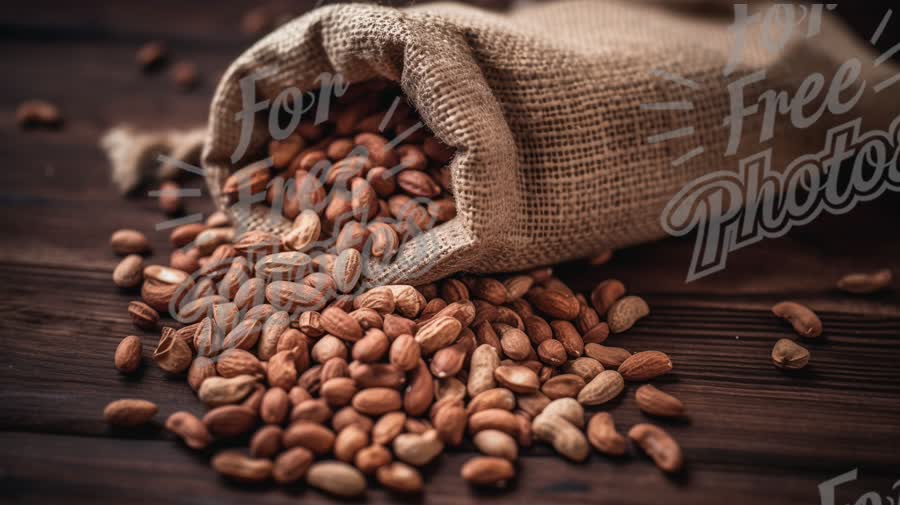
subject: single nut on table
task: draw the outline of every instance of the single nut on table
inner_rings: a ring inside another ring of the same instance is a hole
[[[473,485],[480,486],[501,486],[511,479],[515,476],[515,471],[511,462],[507,459],[495,457],[480,456],[471,459],[464,464],[461,469],[461,477],[467,482]]]
[[[122,259],[113,271],[112,278],[115,285],[122,288],[133,288],[139,286],[143,280],[143,270],[144,266],[142,256],[135,254],[130,254]]]
[[[142,344],[140,338],[132,335],[124,338],[119,344],[115,352],[114,361],[116,369],[123,373],[133,373],[138,369],[141,363],[142,351]]]
[[[147,423],[158,411],[158,407],[153,403],[145,400],[135,399],[122,399],[109,403],[104,410],[104,417],[107,423],[114,426],[129,427],[133,427],[140,426]]]
[[[36,127],[51,128],[57,128],[62,124],[63,120],[62,115],[57,106],[45,100],[27,100],[19,105],[16,111],[16,122],[22,128],[32,128]]]
[[[152,70],[165,61],[168,55],[168,48],[162,41],[150,41],[141,46],[138,50],[135,55],[136,62],[145,70]]]
[[[165,425],[166,429],[180,438],[188,447],[198,450],[204,449],[210,442],[210,436],[208,431],[202,421],[192,414],[185,411],[179,411],[170,415],[167,419]]]
[[[649,383],[640,387],[636,392],[636,402],[641,411],[651,415],[662,417],[680,417],[684,415],[684,405],[682,401],[675,397],[662,391]]]
[[[846,292],[856,294],[865,294],[874,293],[889,288],[893,281],[893,275],[891,269],[884,269],[871,273],[854,273],[843,276],[837,283],[837,287]]]
[[[400,462],[394,462],[376,469],[376,477],[380,484],[392,491],[402,493],[418,493],[422,491],[423,487],[423,480],[420,474],[415,468]]]
[[[650,457],[661,470],[668,472],[676,472],[683,467],[683,455],[680,447],[674,439],[663,429],[653,425],[641,423],[634,426],[629,430],[628,437]]]
[[[788,301],[784,301],[779,303],[772,307],[773,314],[789,322],[797,334],[805,338],[814,338],[819,337],[822,333],[823,327],[821,322],[817,315],[809,308],[796,302]]]
[[[788,339],[780,339],[774,346],[771,354],[772,360],[776,367],[787,370],[796,370],[804,368],[808,364],[810,357],[810,352],[805,348]]]
[[[612,333],[621,333],[626,331],[632,327],[638,320],[649,315],[650,311],[649,307],[645,301],[641,298],[636,296],[626,296],[613,303],[607,314],[607,321],[609,329]]]
[[[130,229],[120,229],[113,233],[110,238],[110,245],[114,253],[122,255],[139,254],[148,252],[150,248],[149,242],[144,234],[136,230]]]
[[[269,459],[248,457],[235,450],[221,452],[212,458],[211,465],[215,471],[227,478],[238,482],[249,483],[255,483],[267,481],[271,476],[273,465]]]
[[[657,351],[643,351],[632,355],[627,359],[618,367],[618,371],[626,381],[646,381],[668,373],[672,370],[673,366],[670,358],[664,353]]]
[[[364,475],[351,465],[342,462],[328,461],[323,461],[312,464],[307,472],[306,479],[307,484],[322,491],[341,497],[355,497],[363,494],[366,489],[366,481]]]
[[[586,432],[590,444],[599,452],[612,456],[620,456],[625,454],[627,448],[625,438],[616,431],[612,416],[609,413],[601,412],[594,415],[590,420],[587,427]]]

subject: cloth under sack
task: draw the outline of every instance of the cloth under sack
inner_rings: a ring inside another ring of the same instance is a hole
[[[795,129],[783,115],[776,120],[773,138],[760,143],[761,113],[745,119],[737,151],[726,156],[730,129],[722,123],[730,112],[728,85],[738,77],[765,69],[765,79],[747,89],[747,97],[772,88],[794,96],[806,77],[818,71],[828,79],[844,61],[857,56],[865,63],[861,79],[877,82],[897,70],[871,66],[875,54],[826,11],[817,36],[798,28],[777,48],[767,42],[779,33],[763,33],[760,22],[748,27],[741,58],[730,75],[723,75],[736,42],[732,6],[714,8],[630,1],[578,0],[535,5],[498,13],[451,3],[436,3],[400,9],[363,4],[345,4],[322,7],[284,25],[252,46],[231,65],[219,84],[212,105],[203,163],[209,188],[220,209],[227,206],[220,190],[228,174],[256,160],[230,160],[240,137],[241,78],[266,65],[272,72],[255,86],[258,99],[272,98],[289,86],[311,91],[322,72],[339,73],[354,83],[382,77],[399,83],[409,102],[439,139],[457,151],[450,167],[458,217],[412,240],[389,266],[368,272],[371,283],[426,282],[460,271],[481,273],[521,270],[659,239],[666,235],[660,223],[663,208],[685,184],[712,171],[735,168],[739,159],[772,146],[776,171],[798,156],[821,150],[827,128],[847,119],[826,115],[807,128]],[[852,114],[865,118],[866,128],[886,127],[885,102],[896,114],[897,90],[886,90],[877,96],[868,89]],[[269,139],[265,121],[257,121],[247,153],[261,152]],[[654,137],[677,129],[691,133],[666,141]],[[259,226],[252,215],[236,216],[244,225]],[[656,104],[689,103],[678,110],[665,110]],[[751,8],[763,11],[772,5],[757,2]],[[674,163],[700,147],[703,153]],[[274,225],[276,232],[290,226],[287,222]]]

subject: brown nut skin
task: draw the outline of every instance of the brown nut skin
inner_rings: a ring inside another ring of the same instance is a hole
[[[789,322],[797,334],[805,338],[814,338],[818,337],[822,334],[823,328],[821,321],[815,313],[809,308],[804,305],[790,301],[785,301],[777,304],[772,307],[773,314]]]
[[[780,339],[773,348],[771,355],[774,365],[779,368],[785,370],[798,370],[807,366],[810,358],[810,352],[806,349],[793,341],[789,339]]]
[[[116,369],[123,373],[129,374],[135,372],[140,366],[141,362],[142,344],[139,337],[132,335],[124,338],[119,344],[115,352],[114,361]]]
[[[177,436],[189,447],[196,450],[201,450],[205,448],[209,445],[211,438],[208,431],[202,421],[192,414],[185,411],[179,411],[170,415],[167,419],[165,424],[165,428]]]
[[[113,426],[128,427],[133,427],[140,426],[149,422],[152,417],[158,412],[158,407],[153,403],[145,400],[135,399],[122,399],[111,402],[104,408],[104,417],[107,423]]]
[[[882,269],[873,273],[853,273],[843,276],[837,283],[837,287],[846,292],[856,294],[867,294],[874,293],[889,288],[893,281],[893,272],[889,269]]]
[[[313,454],[308,450],[302,447],[294,447],[278,455],[274,462],[272,473],[273,480],[280,484],[287,484],[295,482],[303,478],[313,461]]]
[[[461,467],[461,477],[470,484],[477,486],[501,486],[514,477],[515,473],[514,467],[510,461],[504,458],[479,456],[468,461]]]
[[[617,432],[612,418],[610,414],[606,412],[601,412],[594,415],[590,420],[587,427],[586,432],[589,442],[597,451],[610,456],[619,456],[624,455],[627,449],[625,438]]]
[[[655,463],[661,470],[671,473],[679,471],[683,465],[683,455],[680,447],[674,439],[664,430],[651,424],[642,423],[634,426],[629,430],[628,436],[634,444],[640,447]]]

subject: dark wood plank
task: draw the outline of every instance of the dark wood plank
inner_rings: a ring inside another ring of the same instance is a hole
[[[522,503],[522,497],[527,497],[528,503],[593,504],[605,503],[626,505],[646,503],[691,504],[701,503],[758,504],[819,503],[818,484],[858,467],[859,480],[839,487],[835,503],[852,503],[865,492],[874,491],[883,496],[890,495],[892,482],[897,478],[896,469],[880,469],[852,464],[815,472],[807,472],[791,468],[761,466],[738,460],[728,465],[694,464],[689,473],[673,478],[665,477],[641,456],[614,461],[594,455],[587,464],[574,465],[553,457],[525,457],[520,462],[518,479],[508,491],[479,491],[469,488],[458,476],[460,466],[469,458],[467,454],[451,453],[443,456],[426,471],[428,486],[426,494],[418,498],[400,498],[377,488],[368,490],[366,503],[428,503],[438,505],[481,501],[500,504]],[[241,503],[334,503],[333,499],[300,485],[280,489],[265,485],[255,487],[237,486],[218,478],[206,465],[204,457],[192,454],[175,442],[57,436],[25,433],[1,433],[0,438],[0,467],[3,477],[0,495],[20,503],[48,503],[65,497],[65,503],[181,503],[204,504]]]
[[[900,370],[890,364],[900,362],[900,319],[864,318],[822,314],[827,338],[810,345],[814,359],[809,369],[797,374],[785,374],[773,368],[768,357],[775,339],[790,335],[790,330],[764,310],[745,311],[696,309],[668,304],[651,293],[647,296],[655,312],[625,335],[613,337],[608,343],[635,351],[659,349],[671,354],[677,372],[659,381],[661,386],[682,398],[691,410],[690,423],[669,423],[689,455],[716,456],[707,462],[729,463],[749,457],[760,464],[815,468],[851,461],[876,465],[891,465],[900,449]],[[0,401],[6,406],[0,420],[0,428],[96,436],[108,433],[99,413],[107,402],[122,397],[142,397],[158,402],[164,415],[183,408],[202,414],[203,409],[181,379],[166,377],[149,362],[138,380],[118,375],[112,367],[112,353],[121,337],[135,332],[124,310],[131,296],[112,286],[105,270],[61,270],[52,267],[0,265],[0,299],[5,300],[0,329],[8,344],[0,359]],[[624,428],[644,419],[633,402],[634,387],[630,387],[622,400],[609,407]],[[158,335],[144,333],[144,355],[147,362]]]

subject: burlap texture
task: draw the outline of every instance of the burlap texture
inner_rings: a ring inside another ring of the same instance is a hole
[[[774,145],[776,168],[800,155],[817,151],[832,120],[826,117],[804,130],[792,131],[785,120],[779,120],[774,141],[761,145],[758,139],[761,113],[745,123],[741,150],[734,156],[724,156],[728,133],[722,122],[729,112],[727,83],[735,78],[722,76],[733,41],[729,26],[735,21],[727,9],[707,13],[639,2],[588,0],[538,5],[500,14],[444,2],[403,9],[354,4],[323,7],[288,23],[250,48],[227,70],[212,101],[209,141],[203,154],[208,185],[219,206],[225,206],[219,190],[229,172],[254,160],[230,161],[241,130],[234,114],[242,109],[239,78],[265,65],[275,71],[257,84],[257,95],[270,99],[286,88],[316,89],[315,79],[323,72],[340,73],[353,82],[379,77],[399,82],[408,99],[439,139],[457,150],[450,171],[459,215],[411,243],[390,267],[370,274],[374,282],[426,282],[458,271],[481,272],[513,271],[588,255],[607,248],[619,248],[661,238],[660,213],[667,202],[685,183],[710,171],[735,167],[739,158]],[[803,79],[815,71],[827,75],[852,55],[865,61],[864,76],[890,75],[891,70],[870,68],[873,55],[829,15],[819,35],[810,39],[800,32],[774,53],[761,45],[764,38],[753,30],[738,75],[766,68],[768,77],[760,89],[784,90],[793,96]],[[897,101],[897,93],[884,91],[877,99],[868,92],[855,115],[867,116],[868,127],[885,124],[877,115],[879,100]],[[668,142],[648,143],[648,137],[688,126],[694,134]],[[257,121],[250,152],[257,152],[269,140],[264,121]],[[692,110],[659,111],[641,105],[681,101],[692,103]],[[657,69],[697,82],[695,89],[659,77]],[[241,215],[242,223],[279,230],[285,225]],[[706,152],[676,167],[671,161],[701,145]]]

